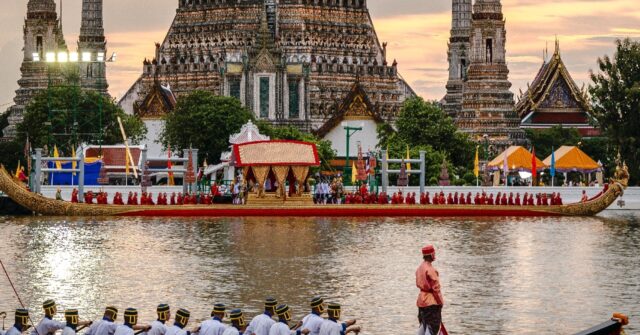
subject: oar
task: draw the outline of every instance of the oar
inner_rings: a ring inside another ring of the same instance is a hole
[[[2,329],[4,332],[5,328],[5,321],[7,314],[6,312],[0,312],[0,316],[2,319]]]

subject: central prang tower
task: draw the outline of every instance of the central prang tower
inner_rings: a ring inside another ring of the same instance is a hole
[[[108,95],[108,86],[106,78],[106,40],[104,35],[103,20],[103,0],[83,0],[82,7],[82,17],[80,33],[78,43],[78,51],[83,62],[80,64],[80,74],[81,86],[87,89],[96,91],[104,95]]]
[[[489,151],[498,152],[511,145],[526,144],[525,132],[520,127],[520,119],[514,109],[514,99],[513,94],[510,90],[511,84],[508,79],[509,71],[505,60],[506,30],[500,0],[476,0],[473,10],[470,39],[471,57],[463,92],[462,112],[456,118],[456,123],[460,130],[470,134],[472,141],[483,142],[487,138],[491,146]]]

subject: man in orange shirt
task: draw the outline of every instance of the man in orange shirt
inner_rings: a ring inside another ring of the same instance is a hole
[[[428,245],[422,248],[423,261],[416,271],[416,285],[420,290],[417,301],[417,306],[419,309],[420,333],[424,332],[427,335],[438,335],[440,331],[442,320],[441,314],[443,305],[443,298],[441,290],[438,271],[433,267],[432,262],[435,261],[435,249],[432,245]]]

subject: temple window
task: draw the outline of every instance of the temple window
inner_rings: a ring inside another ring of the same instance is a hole
[[[233,97],[239,100],[241,100],[241,82],[240,78],[233,78],[229,80],[229,96]]]
[[[41,59],[44,57],[43,50],[43,37],[41,36],[37,36],[36,39],[36,50],[38,54],[39,54]]]
[[[465,58],[461,58],[460,63],[459,76],[462,80],[463,79],[466,77],[466,69],[467,67],[466,60]]]
[[[270,77],[259,77],[259,112],[260,118],[269,118],[270,100]]]
[[[486,39],[486,63],[492,63],[493,59],[493,40],[491,39]]]
[[[289,113],[288,118],[293,119],[298,119],[300,116],[300,94],[299,92],[300,84],[298,80],[293,79],[288,82],[289,86]]]

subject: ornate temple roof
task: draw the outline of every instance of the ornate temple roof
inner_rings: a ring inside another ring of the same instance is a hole
[[[243,125],[239,133],[234,134],[229,136],[229,143],[232,145],[258,141],[269,141],[270,137],[260,133],[258,128],[252,121],[248,121],[245,125]]]
[[[555,52],[549,60],[544,62],[538,73],[525,93],[521,93],[515,110],[523,120],[523,124],[528,123],[579,124],[588,124],[589,120],[588,114],[589,108],[588,99],[584,89],[579,89],[569,73],[560,55],[559,42],[556,40]]]
[[[260,141],[233,145],[233,156],[234,166],[238,167],[251,166],[319,166],[320,163],[316,145],[312,143],[286,140],[276,140],[272,141]]]
[[[175,108],[177,101],[175,96],[170,87],[170,86],[161,85],[157,80],[149,93],[141,103],[136,103],[134,106],[135,115],[144,119],[160,119]]]

